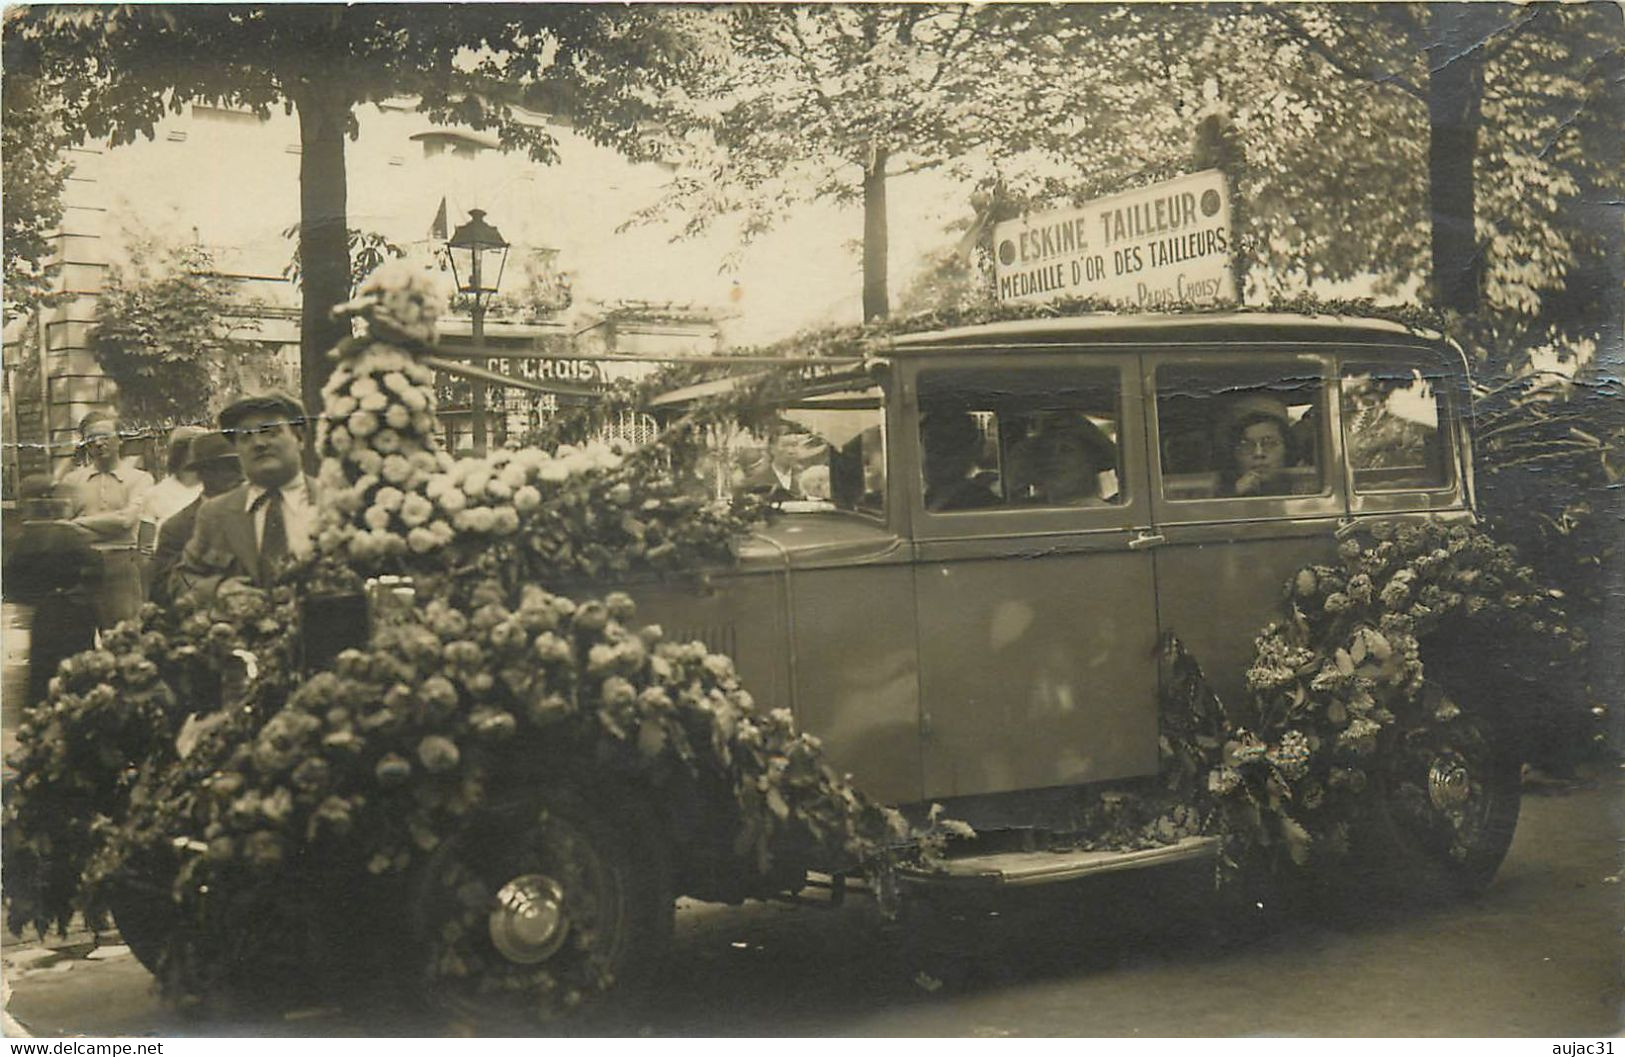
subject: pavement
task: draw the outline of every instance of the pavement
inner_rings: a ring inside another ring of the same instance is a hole
[[[1167,874],[1125,874],[1016,899],[973,920],[955,920],[932,939],[939,952],[928,957],[897,928],[880,927],[873,907],[859,899],[838,910],[771,904],[726,907],[682,901],[663,983],[632,1019],[596,1028],[609,1034],[661,1036],[1005,1036],[1613,1037],[1625,1026],[1625,966],[1620,939],[1625,922],[1620,852],[1625,823],[1625,772],[1611,766],[1574,782],[1533,785],[1509,856],[1491,889],[1474,899],[1424,907],[1344,906],[1221,928],[1212,896]],[[10,1035],[356,1037],[445,1034],[453,1027],[428,1019],[372,1020],[344,1009],[343,998],[250,1023],[197,1022],[160,1001],[149,976],[114,936],[74,930],[60,939],[25,941],[9,936],[1,949]]]

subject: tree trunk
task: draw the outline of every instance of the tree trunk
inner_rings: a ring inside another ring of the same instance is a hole
[[[863,313],[865,322],[888,317],[889,312],[888,279],[888,247],[886,167],[888,152],[883,148],[875,148],[864,174],[863,193],[864,213],[863,268]]]
[[[301,394],[308,411],[317,415],[321,409],[321,391],[333,367],[326,354],[350,331],[346,323],[332,321],[331,308],[349,298],[349,264],[347,238],[347,190],[344,145],[350,110],[349,101],[338,91],[316,87],[295,97],[301,132],[300,189],[301,343]],[[307,446],[313,441],[314,429],[307,431]]]
[[[1502,15],[1499,5],[1455,3],[1430,4],[1433,45],[1428,48],[1429,168],[1433,286],[1438,306],[1465,314],[1476,312],[1480,302],[1482,270],[1475,231],[1474,163],[1480,122],[1483,85],[1483,49],[1481,45]]]

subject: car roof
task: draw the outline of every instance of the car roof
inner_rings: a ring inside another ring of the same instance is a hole
[[[969,345],[988,350],[1029,348],[1036,344],[1079,342],[1092,347],[1178,342],[1196,344],[1243,344],[1254,349],[1261,343],[1288,344],[1338,342],[1404,348],[1437,348],[1443,337],[1439,334],[1379,318],[1259,312],[1204,313],[1103,313],[1032,318],[941,329],[894,336],[878,352],[897,355],[943,351]]]

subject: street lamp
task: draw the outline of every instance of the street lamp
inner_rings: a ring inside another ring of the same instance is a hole
[[[486,222],[484,210],[471,209],[468,221],[458,226],[446,244],[457,289],[472,298],[471,317],[472,342],[477,357],[484,347],[484,320],[486,300],[498,291],[510,246],[497,229]],[[476,455],[483,456],[487,450],[486,387],[484,381],[473,381],[472,388],[473,447]],[[490,365],[482,358],[475,362],[488,369]],[[493,270],[496,277],[486,282]],[[488,254],[495,254],[494,259],[486,260]]]

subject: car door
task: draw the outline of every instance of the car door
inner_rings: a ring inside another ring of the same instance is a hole
[[[1143,385],[1148,397],[1152,475],[1152,519],[1159,539],[1154,549],[1159,629],[1176,636],[1202,666],[1208,682],[1228,707],[1245,705],[1245,677],[1258,631],[1282,615],[1283,584],[1303,565],[1334,560],[1338,526],[1347,513],[1338,432],[1333,354],[1312,347],[1274,351],[1216,345],[1207,349],[1145,352]]]
[[[904,364],[908,443],[912,446],[908,498],[915,542],[914,589],[918,634],[924,798],[951,798],[1066,785],[1154,773],[1157,765],[1155,614],[1150,553],[1137,549],[1151,524],[1137,362],[1132,353],[1003,351],[922,357]]]

